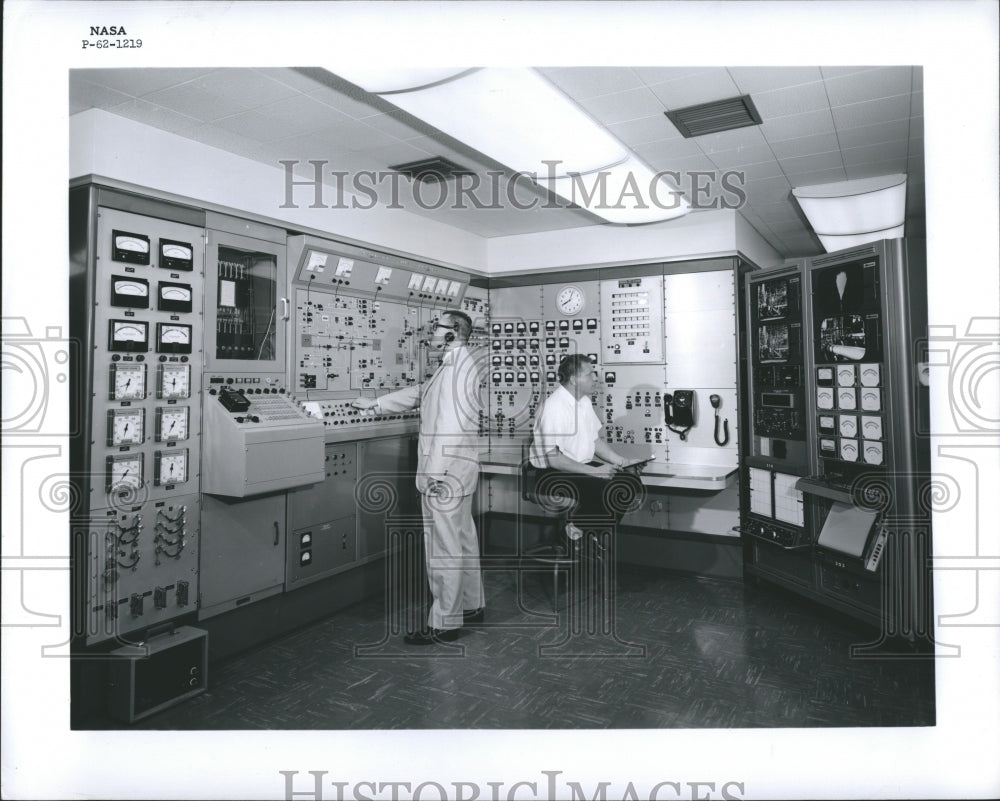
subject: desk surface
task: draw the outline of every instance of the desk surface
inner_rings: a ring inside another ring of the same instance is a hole
[[[720,491],[735,484],[737,471],[736,467],[705,465],[679,464],[652,461],[646,464],[639,475],[644,485],[652,487],[677,488]],[[481,472],[491,475],[519,475],[522,455],[519,445],[508,448],[496,448],[480,453]]]

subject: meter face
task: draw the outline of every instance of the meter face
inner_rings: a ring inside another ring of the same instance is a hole
[[[191,244],[172,240],[160,239],[160,266],[164,269],[193,271],[193,250]]]
[[[132,488],[137,489],[143,487],[143,459],[141,454],[131,454],[119,456],[107,456],[107,471],[106,481],[108,491]]]
[[[157,426],[156,437],[157,441],[173,441],[188,439],[189,407],[167,407],[157,409]]]
[[[126,320],[109,320],[109,337],[108,350],[115,352],[146,352],[148,348],[148,323],[142,321]]]
[[[157,323],[157,352],[164,353],[191,353],[191,335],[192,329],[190,325],[174,323]]]
[[[145,411],[141,409],[114,409],[108,411],[108,433],[107,442],[109,446],[139,445],[144,441],[144,429]]]
[[[133,277],[116,275],[112,277],[111,292],[111,305],[116,307],[137,308],[149,308],[149,285],[147,280]]]
[[[159,282],[158,291],[158,309],[162,311],[187,312],[192,312],[192,291],[190,285],[179,283]]]
[[[113,260],[127,263],[147,265],[150,263],[150,239],[144,235],[115,230],[112,234],[112,254]]]
[[[160,485],[182,483],[187,480],[188,458],[188,449],[177,451],[157,451],[155,455],[155,484]]]
[[[146,369],[145,365],[116,363],[111,365],[111,378],[110,399],[115,400],[141,400],[145,398],[145,383]]]
[[[160,365],[159,375],[158,397],[166,399],[190,398],[190,365],[184,364],[182,365]]]

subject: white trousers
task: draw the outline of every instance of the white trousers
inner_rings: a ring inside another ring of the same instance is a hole
[[[442,499],[421,493],[424,528],[424,539],[427,575],[433,600],[428,617],[428,626],[437,629],[452,629],[462,627],[462,613],[484,607],[484,597],[477,532],[472,514],[472,494]]]

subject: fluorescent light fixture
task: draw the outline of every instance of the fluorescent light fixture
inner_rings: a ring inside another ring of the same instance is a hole
[[[819,239],[828,252],[883,239],[902,237],[904,232],[906,189],[906,174],[895,174],[834,183],[793,188],[793,193]]]
[[[687,213],[691,208],[674,186],[656,174],[607,131],[534,70],[504,68],[417,70],[360,67],[335,70],[344,78],[373,93],[511,169],[531,175],[540,185],[614,223],[642,223],[668,219]],[[596,193],[589,203],[581,187],[593,185],[588,175],[605,172],[606,193]]]

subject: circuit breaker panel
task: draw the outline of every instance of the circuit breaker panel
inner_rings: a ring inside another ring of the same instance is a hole
[[[196,609],[198,597],[198,555],[200,543],[200,426],[204,228],[102,206],[97,211],[93,276],[93,339],[88,344],[93,362],[90,413],[82,439],[89,445],[89,468],[81,483],[91,525],[86,550],[87,565],[85,620],[81,620],[88,645],[177,618]]]

